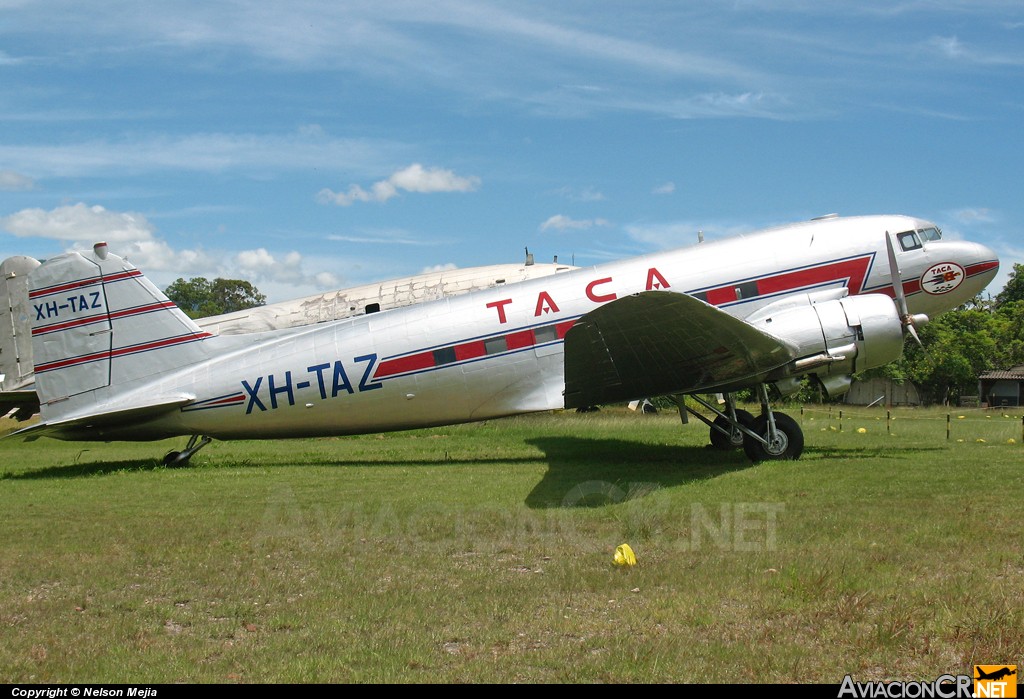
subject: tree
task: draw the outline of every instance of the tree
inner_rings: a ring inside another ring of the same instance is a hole
[[[248,281],[218,278],[211,281],[203,277],[196,277],[188,280],[179,278],[166,288],[165,292],[170,300],[191,318],[200,318],[228,313],[264,305],[266,301],[266,296]]]
[[[977,390],[977,377],[981,372],[1001,366],[1006,360],[1005,346],[1002,340],[1009,324],[989,311],[964,306],[941,315],[920,329],[924,350],[911,342],[906,343],[903,356],[886,370],[890,377],[901,376],[913,381],[927,401],[945,404],[955,403],[961,395],[975,395]]]
[[[1002,306],[1003,304],[1018,301],[1024,301],[1024,264],[1019,263],[1015,263],[1012,271],[1005,286],[995,297],[995,303],[996,307]]]

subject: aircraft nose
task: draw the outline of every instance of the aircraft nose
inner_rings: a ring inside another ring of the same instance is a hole
[[[968,241],[958,241],[957,246],[957,257],[964,269],[966,277],[970,280],[975,293],[980,293],[995,277],[999,270],[1000,262],[997,255],[991,248],[979,243]]]
[[[1000,262],[997,255],[991,248],[979,243],[971,243],[976,266],[980,275],[984,275],[985,283],[990,282],[997,274],[1000,266]]]

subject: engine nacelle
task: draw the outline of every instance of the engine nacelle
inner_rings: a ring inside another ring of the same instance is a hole
[[[849,388],[851,374],[887,364],[899,358],[903,349],[903,327],[893,298],[880,294],[873,294],[836,298],[841,292],[827,292],[820,295],[786,299],[762,309],[746,320],[752,324],[793,347],[798,358],[780,370],[771,380],[781,381],[789,377],[807,374],[814,374],[831,395],[839,395]]]

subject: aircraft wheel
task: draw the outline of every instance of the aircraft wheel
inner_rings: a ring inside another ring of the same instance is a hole
[[[719,415],[713,423],[730,432],[729,437],[714,428],[710,428],[710,442],[715,448],[723,450],[739,449],[743,447],[745,438],[744,433],[738,430],[733,430],[728,419]],[[735,410],[737,420],[745,427],[750,428],[755,420],[752,414],[744,410]]]
[[[751,430],[769,440],[769,444],[764,444],[752,438],[747,438],[744,442],[744,450],[753,463],[769,460],[794,460],[799,458],[802,452],[804,444],[804,437],[801,429],[794,419],[783,413],[774,412],[774,417],[776,428],[776,439],[770,441],[767,416],[763,415],[754,418]]]

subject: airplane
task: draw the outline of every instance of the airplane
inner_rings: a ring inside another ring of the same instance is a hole
[[[905,336],[917,338],[916,327],[976,296],[995,277],[1000,261],[985,245],[945,238],[933,222],[901,215],[839,217],[833,214],[817,219],[499,287],[333,322],[267,332],[215,337],[187,317],[136,268],[97,242],[92,251],[71,252],[48,260],[29,275],[36,387],[41,405],[41,421],[10,436],[31,440],[41,437],[86,441],[153,440],[187,435],[187,446],[164,456],[166,466],[182,465],[213,439],[271,439],[372,433],[477,421],[524,413],[568,409],[655,396],[673,396],[682,417],[690,413],[708,424],[713,445],[723,449],[742,447],[751,461],[800,458],[805,440],[797,421],[771,407],[769,385],[785,396],[808,375],[833,396],[848,390],[853,373],[890,363],[901,355]],[[734,391],[754,388],[762,409],[757,417],[735,408]],[[726,396],[721,410],[700,396],[714,392]],[[715,416],[713,421],[688,404],[691,398]]]
[[[979,680],[993,680],[997,681],[1009,676],[1016,674],[1016,669],[1011,669],[1008,667],[1003,667],[990,673],[983,672],[980,666],[975,666],[975,670],[977,675],[974,679]]]
[[[354,287],[333,290],[296,299],[194,320],[199,327],[215,335],[229,335],[281,329],[331,321],[518,282],[569,270],[576,267],[558,263],[556,255],[553,263],[537,263],[527,248],[525,262],[441,270]],[[0,333],[0,414],[6,412],[17,421],[26,421],[40,410],[34,387],[30,307],[27,274],[40,265],[38,260],[25,256],[15,256],[0,262],[0,327],[10,328],[10,333]]]

